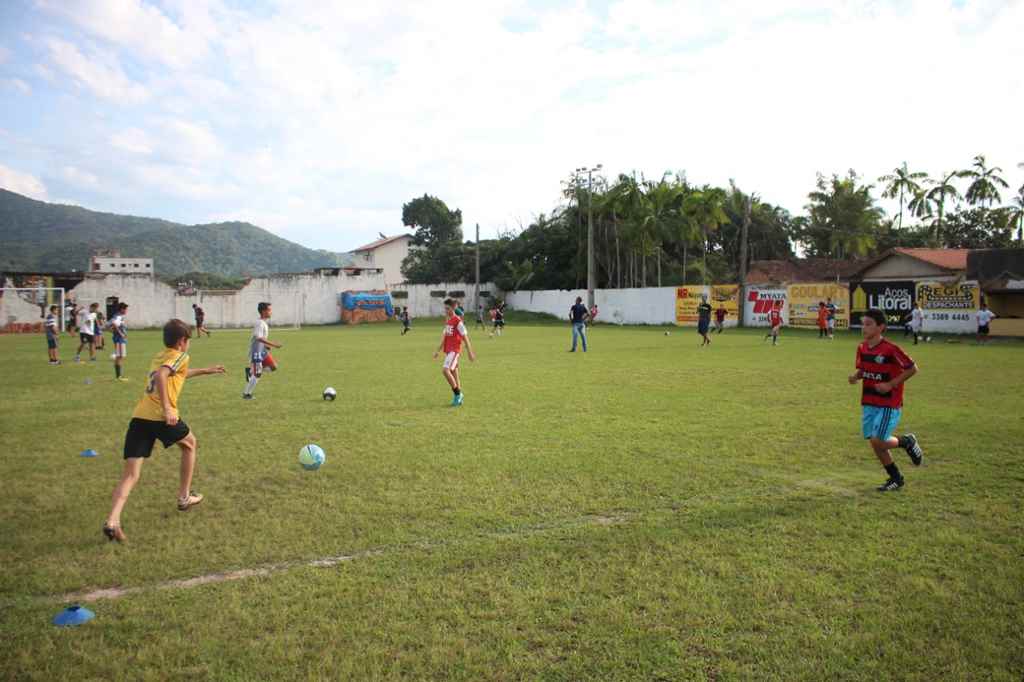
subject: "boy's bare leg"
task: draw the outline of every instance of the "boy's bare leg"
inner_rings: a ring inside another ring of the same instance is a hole
[[[114,528],[120,527],[120,516],[129,495],[135,485],[139,480],[144,459],[136,457],[125,460],[121,479],[112,493],[112,507],[106,523],[107,526]]]
[[[894,437],[883,440],[876,438],[871,438],[870,443],[878,459],[883,466],[891,465],[893,461],[890,451],[893,448],[899,447],[899,443],[898,439]]]
[[[453,374],[452,370],[443,367],[442,372],[446,380],[449,384],[453,391],[459,387],[457,375]]]
[[[188,435],[177,443],[181,450],[180,481],[178,493],[178,500],[187,499],[190,494],[192,480],[197,456],[196,452],[197,448],[197,443],[193,433],[191,431]]]

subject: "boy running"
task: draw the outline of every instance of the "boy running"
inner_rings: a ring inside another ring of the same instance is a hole
[[[94,338],[95,330],[95,325],[98,307],[98,303],[92,303],[87,310],[80,310],[78,319],[80,344],[75,355],[75,362],[80,363],[81,352],[83,348],[88,347],[91,362],[95,362],[95,342]]]
[[[58,357],[58,350],[59,324],[57,314],[59,307],[55,305],[51,305],[45,320],[45,330],[48,350],[49,364],[54,365],[62,364]]]
[[[243,393],[243,399],[249,400],[253,399],[253,392],[258,381],[262,376],[264,364],[273,372],[277,369],[276,363],[269,352],[268,348],[281,348],[283,345],[268,341],[269,333],[268,321],[272,315],[271,304],[267,302],[259,302],[258,307],[259,319],[254,326],[250,342],[250,366],[246,368],[247,385]]]
[[[484,309],[482,303],[478,303],[477,307],[476,320],[476,324],[477,328],[486,330],[484,319]]]
[[[701,295],[701,303],[697,306],[698,318],[698,332],[702,337],[701,347],[712,344],[708,335],[710,326],[710,322],[712,311],[712,307],[707,301],[707,295]]]
[[[780,301],[776,301],[769,314],[770,331],[765,338],[766,341],[770,336],[772,340],[772,346],[776,346],[778,341],[778,337],[782,324],[781,308],[782,302]]]
[[[819,304],[817,316],[817,322],[819,330],[819,338],[828,338],[828,310],[824,301],[819,301]]]
[[[123,376],[123,363],[126,356],[127,348],[127,328],[125,320],[125,316],[129,305],[125,303],[119,303],[115,314],[110,323],[110,327],[112,334],[112,338],[114,345],[114,359],[115,379],[119,381],[127,381],[127,378]]]
[[[909,328],[913,335],[914,345],[918,345],[923,327],[923,312],[921,308],[920,302],[915,302],[914,308],[911,313]]]
[[[720,334],[724,329],[724,322],[727,316],[728,311],[721,302],[719,306],[715,311],[715,331]]]
[[[410,331],[411,327],[411,321],[408,309],[407,305],[406,307],[403,307],[402,312],[400,316],[401,321],[403,325],[403,329],[401,335],[405,336],[404,335]]]
[[[205,317],[205,311],[197,304],[192,304],[195,322],[196,337],[199,338],[204,331],[209,338],[210,334],[204,323]]]
[[[826,308],[828,312],[827,320],[828,338],[833,340],[834,336],[835,320],[837,312],[837,306],[832,301],[831,297],[827,298]]]
[[[986,303],[982,302],[979,310],[976,315],[977,319],[977,344],[987,344],[990,331],[989,323],[997,316],[993,312],[989,310]]]
[[[221,374],[225,371],[222,365],[190,370],[188,353],[190,334],[189,326],[181,320],[172,319],[163,327],[164,349],[153,358],[144,395],[135,407],[126,435],[123,454],[125,461],[121,478],[112,495],[112,508],[103,528],[103,534],[111,541],[125,542],[127,538],[121,526],[121,514],[130,493],[139,479],[144,459],[149,457],[157,438],[167,448],[176,443],[181,450],[180,482],[177,497],[177,510],[186,511],[203,501],[203,496],[190,490],[196,459],[196,438],[184,421],[179,418],[177,402],[186,379],[202,374]]]
[[[443,375],[453,391],[453,398],[451,406],[456,407],[463,405],[464,396],[461,389],[458,363],[462,345],[465,341],[470,361],[475,361],[476,357],[472,348],[463,320],[455,314],[455,303],[451,298],[444,300],[447,318],[439,347],[433,356],[435,360],[443,350],[445,356],[442,369]]]
[[[504,318],[504,303],[498,302],[492,313],[493,324],[492,335],[501,336],[505,325]]]
[[[916,467],[923,462],[923,451],[913,433],[898,437],[892,436],[900,419],[903,402],[903,384],[918,372],[916,364],[900,348],[883,337],[886,326],[885,314],[880,310],[871,308],[862,317],[862,334],[865,340],[857,347],[856,372],[848,377],[850,385],[862,380],[862,435],[870,444],[889,477],[877,490],[883,492],[898,490],[904,486],[904,478],[891,457],[890,450],[897,447],[904,449]]]

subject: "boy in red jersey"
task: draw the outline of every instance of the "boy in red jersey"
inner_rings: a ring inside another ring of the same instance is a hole
[[[893,434],[900,418],[903,401],[903,384],[918,372],[915,362],[900,348],[882,337],[887,322],[884,313],[877,309],[870,309],[862,317],[862,333],[864,340],[857,348],[856,372],[848,377],[850,385],[862,380],[862,435],[871,445],[877,457],[890,478],[877,489],[882,493],[903,488],[904,480],[890,453],[891,448],[899,447],[905,449],[915,467],[923,462],[923,451],[913,433],[896,438]]]
[[[453,392],[453,399],[451,405],[455,407],[461,406],[463,402],[458,366],[459,356],[461,352],[462,343],[465,342],[470,360],[475,362],[475,356],[463,320],[455,313],[456,305],[454,300],[449,298],[444,301],[447,318],[439,347],[433,356],[435,360],[443,350],[445,357],[442,372]]]
[[[766,335],[765,340],[771,337],[773,346],[777,345],[779,332],[783,322],[781,312],[781,308],[784,303],[780,300],[776,300],[773,306],[769,313],[770,332]]]

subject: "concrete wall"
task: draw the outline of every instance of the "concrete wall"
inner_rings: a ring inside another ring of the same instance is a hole
[[[249,327],[257,318],[257,304],[263,300],[273,304],[273,323],[279,325],[340,323],[340,294],[345,291],[385,290],[384,274],[350,276],[342,272],[337,275],[321,273],[279,274],[253,279],[239,291],[200,291],[193,295],[181,295],[173,288],[153,278],[141,276],[91,274],[68,294],[81,304],[97,302],[103,306],[107,297],[114,296],[130,305],[128,319],[131,327],[157,327],[174,317],[188,321],[193,319],[192,303],[198,303],[205,311],[207,324],[211,327]]]
[[[474,283],[461,282],[445,282],[429,284],[398,284],[389,286],[395,307],[409,307],[411,317],[440,317],[444,315],[443,299],[453,292],[464,292],[463,303],[466,309],[466,314],[470,321],[475,320],[475,312],[473,306]],[[480,288],[481,292],[491,292],[492,299],[480,297],[486,310],[489,300],[502,296],[494,284],[489,282],[481,282]],[[431,296],[431,292],[440,292],[445,291],[445,296]],[[405,293],[408,297],[401,298],[395,297],[395,293]]]
[[[598,307],[597,321],[612,324],[676,324],[676,287],[642,288],[595,290],[595,302]],[[587,290],[571,290],[521,291],[507,294],[505,299],[511,309],[550,314],[562,319],[568,319],[568,312],[578,296],[587,302]]]

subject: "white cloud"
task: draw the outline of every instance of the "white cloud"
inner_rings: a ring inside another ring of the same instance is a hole
[[[205,122],[200,121],[194,122],[178,119],[169,119],[163,122],[163,128],[165,132],[160,141],[167,153],[175,158],[185,160],[204,160],[213,157],[220,156],[223,152],[222,146],[216,135],[209,129]]]
[[[97,189],[100,185],[99,178],[95,175],[71,165],[62,168],[61,175],[65,180],[74,185],[91,189]]]
[[[153,144],[149,136],[143,131],[137,128],[130,128],[114,134],[110,138],[110,142],[114,147],[133,154],[146,155],[152,153],[153,148]]]
[[[146,89],[140,84],[134,82],[125,74],[116,57],[95,52],[89,56],[84,55],[74,44],[55,38],[50,38],[46,42],[52,62],[70,76],[79,84],[87,88],[97,95],[106,99],[131,102],[143,101],[148,95]]]
[[[0,45],[0,64],[4,63],[9,59],[10,55],[10,50]]]
[[[21,172],[4,165],[0,163],[0,187],[38,200],[47,200],[47,190],[43,183],[37,178],[30,174]]]
[[[31,94],[32,90],[31,86],[26,82],[17,78],[11,78],[9,79],[5,79],[4,83],[6,87],[16,90],[26,95]]]

